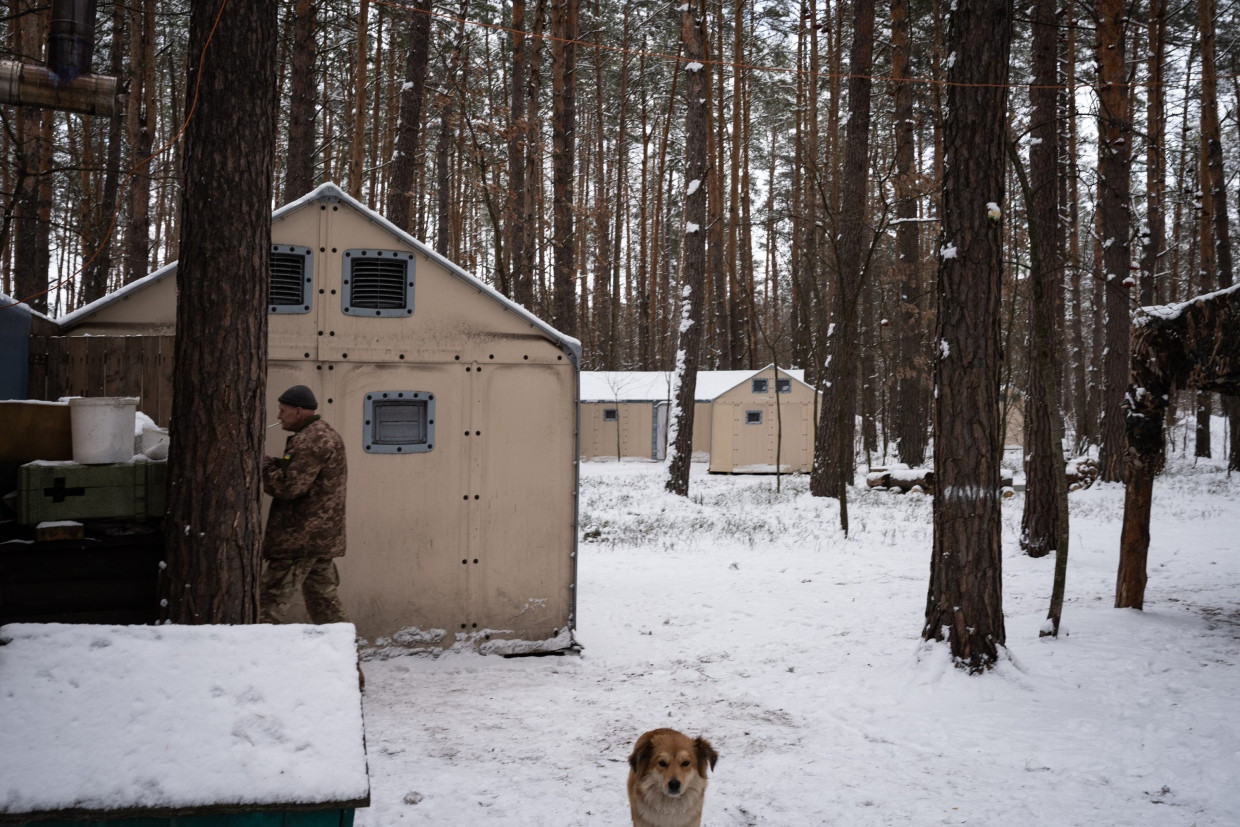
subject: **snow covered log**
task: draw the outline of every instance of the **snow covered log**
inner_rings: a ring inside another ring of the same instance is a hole
[[[1065,467],[1066,481],[1070,491],[1088,488],[1096,481],[1099,475],[1098,461],[1088,457],[1080,457],[1067,462]]]
[[[905,493],[916,487],[926,493],[933,493],[934,477],[933,471],[925,469],[891,468],[873,468],[866,476],[867,487],[886,490],[895,489]]]
[[[892,490],[902,493],[912,492],[934,494],[934,471],[927,469],[910,469],[903,467],[886,468],[882,467],[874,467],[866,476],[866,487],[878,490]],[[1011,490],[1013,483],[1012,474],[1001,474],[1000,486],[1003,491]]]

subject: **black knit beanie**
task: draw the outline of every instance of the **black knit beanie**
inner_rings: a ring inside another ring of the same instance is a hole
[[[317,410],[317,401],[313,393],[306,385],[294,385],[279,396],[278,402],[292,407],[310,410]]]

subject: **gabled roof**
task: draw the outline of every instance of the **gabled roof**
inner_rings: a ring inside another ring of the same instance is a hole
[[[134,281],[104,296],[54,320],[62,330],[66,330],[88,319],[103,309],[175,274],[177,262],[174,261],[141,278]]]
[[[325,201],[346,205],[418,252],[442,266],[450,275],[463,281],[489,299],[502,305],[555,342],[579,365],[581,353],[580,341],[559,331],[522,306],[516,303],[473,275],[350,196],[337,185],[331,182],[322,184],[306,195],[279,208],[272,213],[272,222],[310,205]],[[78,324],[109,305],[170,276],[177,270],[175,261],[150,274],[56,320],[62,329]]]
[[[721,376],[719,381],[726,382],[735,378],[736,380],[717,390],[710,398],[713,399],[746,383],[751,379],[774,369],[778,378],[786,377],[805,386],[809,387],[804,381],[804,369],[788,369],[778,368],[772,363],[757,371],[720,371],[714,373],[723,374],[728,374],[728,376]],[[701,374],[699,374],[699,382],[701,382]],[[731,376],[739,373],[739,377]]]
[[[582,371],[580,401],[587,402],[647,402],[670,401],[671,371]],[[759,370],[732,370],[698,371],[695,389],[695,401],[708,402],[754,377],[771,369],[773,364]],[[803,384],[804,369],[781,369],[778,373]]]

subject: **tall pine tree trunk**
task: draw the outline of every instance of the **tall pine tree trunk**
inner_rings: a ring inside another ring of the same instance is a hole
[[[675,372],[676,378],[675,399],[669,436],[672,446],[666,490],[681,496],[688,496],[692,449],[696,381],[702,341],[705,301],[707,174],[708,160],[706,134],[708,121],[706,111],[708,105],[705,58],[705,33],[704,10],[686,2],[679,10],[684,53],[686,124],[683,255],[684,283],[678,305],[681,309]]]
[[[17,298],[39,312],[48,312],[48,254],[46,248],[40,250],[39,205],[40,178],[47,172],[42,166],[42,112],[34,107],[19,107],[16,115],[17,125],[15,139],[17,173],[13,207],[14,250],[13,255],[14,288]],[[36,61],[41,57],[47,29],[47,15],[37,11],[35,2],[20,3],[16,48],[28,60]]]
[[[1215,47],[1215,0],[1198,0],[1198,24],[1201,35],[1202,77],[1201,123],[1205,161],[1203,167],[1202,188],[1204,199],[1210,202],[1216,286],[1220,288],[1231,286],[1234,278],[1230,242],[1227,176],[1224,168],[1221,131],[1218,113],[1217,66]],[[1230,435],[1228,457],[1229,470],[1240,470],[1240,450],[1237,446],[1237,438],[1240,434],[1240,407],[1235,399],[1225,399],[1221,405],[1226,416]]]
[[[185,133],[182,252],[177,274],[177,317],[167,517],[164,526],[166,568],[159,578],[162,619],[180,623],[251,623],[257,620],[260,561],[260,473],[266,422],[267,322],[266,303],[275,127],[277,6],[267,0],[231,0],[223,9],[216,0],[193,0],[190,13],[188,123]]]
[[[150,212],[152,153],[156,112],[154,0],[144,0],[130,9],[130,48],[131,76],[127,107],[127,127],[132,172],[129,193],[129,215],[125,227],[124,258],[124,279],[127,284],[148,275],[151,263]]]
[[[909,80],[908,64],[911,55],[910,28],[906,0],[891,0],[892,37],[892,63],[896,173],[894,178],[896,227],[894,274],[898,293],[894,309],[896,352],[894,400],[894,432],[899,460],[914,468],[924,463],[927,444],[928,365],[924,351],[924,292],[920,269],[920,226],[918,222],[917,190],[915,185],[913,88]]]
[[[1062,292],[1062,262],[1059,227],[1059,162],[1057,29],[1054,0],[1035,0],[1032,43],[1034,82],[1029,94],[1033,105],[1027,202],[1031,259],[1030,286],[1031,333],[1028,350],[1029,363],[1026,414],[1026,465],[1027,491],[1022,517],[1020,545],[1029,556],[1041,557],[1051,552],[1066,556],[1067,549],[1060,546],[1059,522],[1067,519],[1066,508],[1061,513],[1060,494],[1066,495],[1065,468],[1062,443],[1063,426],[1058,401],[1058,378],[1060,370],[1057,298]]]
[[[1130,295],[1125,283],[1129,276],[1131,217],[1129,211],[1131,144],[1133,138],[1126,57],[1125,0],[1097,0],[1097,58],[1099,77],[1099,208],[1102,254],[1101,284],[1105,295],[1105,346],[1103,350],[1102,432],[1099,455],[1100,479],[1113,482],[1123,481],[1126,438],[1122,407],[1128,382],[1130,322]]]
[[[554,201],[553,264],[554,273],[553,286],[552,324],[567,335],[576,336],[578,332],[577,320],[574,217],[574,169],[576,114],[576,42],[578,25],[579,0],[551,0],[553,84],[553,143],[552,158]]]
[[[844,151],[842,204],[837,220],[839,247],[837,280],[832,296],[824,398],[815,439],[815,455],[811,477],[812,494],[839,498],[842,531],[848,532],[846,487],[851,484],[854,467],[854,444],[858,386],[859,337],[858,312],[866,266],[866,236],[869,223],[866,207],[868,188],[871,71],[873,54],[874,0],[857,0],[853,7],[853,42],[850,59],[849,110]]]
[[[288,120],[287,156],[283,200],[287,203],[309,192],[314,187],[315,128],[316,98],[317,12],[318,0],[296,0],[294,11],[294,27],[291,57],[289,113]]]
[[[120,107],[108,118],[106,159],[101,200],[92,211],[94,218],[92,232],[83,242],[88,259],[93,255],[84,272],[83,303],[90,303],[106,294],[112,267],[115,229],[113,218],[118,206],[124,113]],[[108,70],[112,77],[120,77],[124,63],[125,14],[122,5],[113,6],[111,43]]]
[[[1139,301],[1141,307],[1156,304],[1156,284],[1160,279],[1159,271],[1165,247],[1166,224],[1164,202],[1166,159],[1165,91],[1163,87],[1165,75],[1166,0],[1150,0],[1147,25],[1148,79],[1146,121],[1148,132],[1146,154],[1146,216],[1142,239],[1141,274]]]
[[[386,213],[389,220],[400,229],[408,231],[412,230],[411,211],[414,195],[413,189],[422,115],[426,94],[425,90],[429,55],[431,16],[431,0],[418,0],[410,12],[409,38],[405,72],[399,103],[400,111],[389,186]]]
[[[1002,604],[1000,499],[999,494],[1001,452],[999,422],[1000,358],[1000,299],[1002,280],[1002,223],[988,216],[987,203],[1003,205],[1012,4],[1009,0],[958,0],[951,15],[947,40],[962,57],[949,66],[944,142],[946,154],[938,290],[934,464],[935,480],[933,550],[923,638],[949,642],[953,662],[975,674],[995,663],[1006,640]]]

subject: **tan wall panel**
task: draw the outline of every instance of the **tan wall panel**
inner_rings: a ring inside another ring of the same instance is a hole
[[[651,459],[654,446],[654,402],[583,402],[580,407],[581,429],[581,456],[585,459],[616,459],[618,450],[621,458]],[[617,421],[603,421],[604,410],[617,410]]]
[[[779,441],[778,464],[784,472],[808,472],[812,467],[814,428],[813,422],[815,391],[804,383],[792,380],[789,393],[776,394],[776,372],[772,367],[719,395],[714,404],[710,471],[721,473],[774,472],[776,464],[776,442]],[[752,392],[752,378],[768,378],[768,392],[760,394]],[[747,411],[761,411],[761,425],[746,424]],[[777,378],[786,378],[787,374],[780,371]]]
[[[461,620],[470,635],[486,628],[501,637],[550,638],[572,621],[574,571],[576,459],[575,426],[576,372],[555,367],[473,365],[470,420],[475,435],[470,438],[470,495],[469,616]]]

